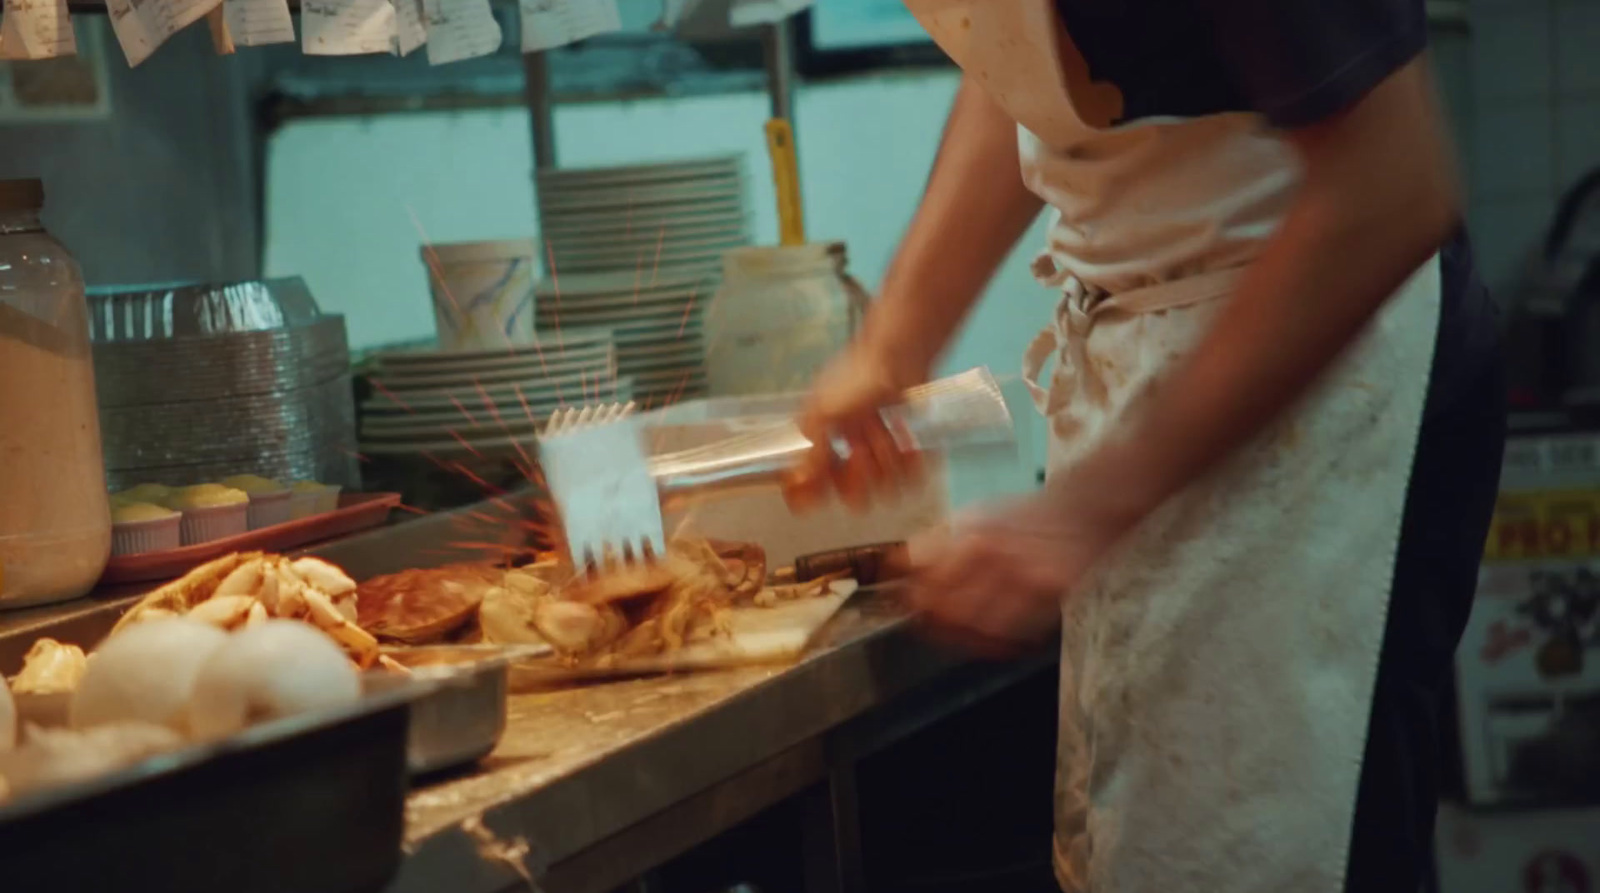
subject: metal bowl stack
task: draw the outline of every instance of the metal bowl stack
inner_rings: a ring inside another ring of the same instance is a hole
[[[313,480],[359,488],[350,358],[342,316],[321,314],[301,279],[284,279],[93,293],[89,297],[96,380],[108,481],[113,490],[148,481],[177,485],[211,481],[238,473],[253,473],[284,480]]]

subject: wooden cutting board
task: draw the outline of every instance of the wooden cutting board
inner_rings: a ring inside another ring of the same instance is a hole
[[[517,664],[511,668],[511,686],[547,686],[554,683],[786,662],[800,657],[819,631],[835,616],[858,588],[855,580],[835,582],[827,595],[764,607],[747,606],[730,609],[725,616],[727,634],[688,643],[671,655],[653,655],[623,660],[606,667],[566,666],[542,660]]]

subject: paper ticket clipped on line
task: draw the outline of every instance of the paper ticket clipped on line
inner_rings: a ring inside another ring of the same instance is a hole
[[[296,37],[287,0],[223,0],[224,19],[230,36],[237,46],[261,46],[294,42]]]
[[[391,52],[396,36],[396,10],[390,0],[301,0],[301,50],[308,55],[359,55]]]
[[[439,65],[492,54],[501,46],[503,35],[488,0],[422,0],[427,36],[427,54],[430,65]]]
[[[76,55],[76,42],[66,0],[5,0],[0,7],[0,59],[17,60],[37,60]]]
[[[173,34],[197,21],[218,6],[219,0],[105,0],[114,33],[131,67],[143,62]]]
[[[391,0],[396,10],[396,33],[390,52],[400,56],[406,56],[427,42],[427,34],[421,0]]]
[[[733,0],[729,8],[729,24],[734,27],[746,27],[774,23],[788,18],[812,6],[814,0]]]
[[[621,19],[616,0],[518,0],[522,33],[521,48],[524,53],[546,50],[562,46],[597,35],[621,30]]]

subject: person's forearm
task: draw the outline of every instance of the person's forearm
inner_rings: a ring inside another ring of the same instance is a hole
[[[1448,236],[1459,220],[1451,151],[1440,129],[1431,86],[1421,60],[1397,73],[1341,117],[1291,137],[1306,161],[1306,179],[1287,219],[1240,281],[1234,296],[1189,358],[1173,371],[1112,445],[1096,452],[1061,482],[1079,498],[1089,493],[1110,522],[1132,524],[1255,435],[1302,396],[1357,337],[1384,303]]]
[[[1016,124],[971,78],[962,79],[921,204],[893,260],[862,329],[865,342],[892,353],[923,374],[927,374],[995,272],[1043,206],[1041,200],[1028,191],[1021,179]]]

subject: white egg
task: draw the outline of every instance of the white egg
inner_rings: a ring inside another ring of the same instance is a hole
[[[184,732],[185,713],[200,666],[228,639],[227,633],[205,623],[176,617],[138,623],[111,637],[96,651],[72,700],[69,713],[72,727],[82,729],[118,722],[144,722]]]
[[[359,700],[361,686],[358,672],[337,644],[320,630],[297,620],[272,619],[234,633],[200,668],[188,709],[188,726],[195,737],[210,738],[230,735],[255,722],[345,705]]]
[[[16,740],[16,705],[4,677],[0,675],[0,753],[7,752],[14,747]]]

